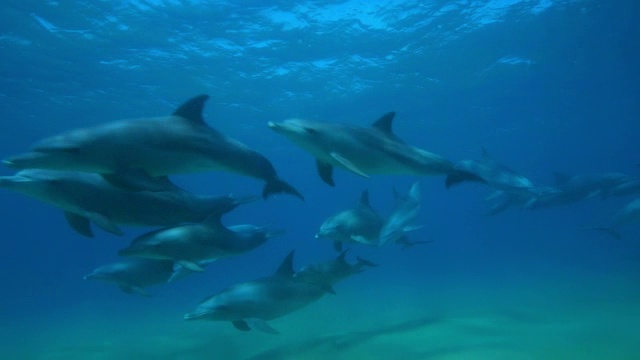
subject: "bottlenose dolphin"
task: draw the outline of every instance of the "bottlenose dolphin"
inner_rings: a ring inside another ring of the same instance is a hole
[[[192,271],[205,271],[198,263],[205,262],[209,263],[218,259],[234,256],[250,251],[265,243],[268,239],[278,235],[282,231],[270,231],[263,227],[256,227],[252,225],[238,225],[227,228],[221,224],[219,215],[212,215],[201,223],[179,225],[148,232],[136,238],[131,242],[130,246],[119,251],[118,255],[154,259],[168,259]]]
[[[396,242],[404,237],[406,232],[412,231],[424,227],[420,226],[411,225],[416,219],[421,206],[421,196],[419,182],[415,182],[406,196],[402,196],[396,193],[396,206],[380,230],[378,246],[382,246],[390,241]],[[412,245],[416,243],[408,243],[407,246]]]
[[[173,273],[173,262],[164,260],[132,259],[130,260],[104,265],[97,268],[89,274],[83,277],[86,280],[97,280],[113,284],[119,287],[124,293],[134,293],[145,296],[150,296],[145,288],[155,285],[166,283]]]
[[[256,280],[235,285],[205,299],[199,304],[194,312],[189,313],[184,316],[184,320],[199,320],[230,321],[238,330],[247,331],[253,328],[269,333],[275,334],[279,333],[267,324],[266,321],[284,316],[302,308],[321,298],[326,292],[326,287],[321,285],[295,278],[293,268],[293,251],[291,251],[281,264],[277,271],[274,275]]]
[[[515,193],[527,195],[531,195],[531,192],[534,187],[533,183],[527,178],[522,175],[517,173],[508,167],[498,162],[491,158],[483,146],[481,159],[477,160],[462,160],[457,163],[458,168],[469,172],[475,174],[486,181],[487,185],[495,189],[510,193]]]
[[[639,199],[633,200],[620,210],[619,210],[610,222],[608,226],[604,227],[589,228],[592,229],[604,231],[617,239],[623,238],[617,230],[618,227],[628,224],[633,223],[640,223],[640,197]]]
[[[375,211],[371,206],[369,200],[369,194],[366,190],[362,192],[358,206],[355,208],[342,211],[326,219],[321,226],[319,232],[314,236],[317,238],[326,238],[334,242],[334,248],[338,251],[342,251],[343,243],[358,243],[372,246],[376,246],[378,242],[378,235],[384,223],[384,221]]]
[[[112,173],[119,176],[113,181],[116,185],[133,190],[137,189],[136,181],[127,181],[129,176],[149,176],[154,177],[214,170],[221,170],[261,179],[266,182],[262,193],[264,198],[275,193],[288,193],[303,199],[302,195],[290,185],[279,178],[270,161],[260,154],[234,139],[228,137],[205,124],[202,114],[204,103],[209,97],[202,94],[189,100],[180,106],[171,116],[165,117],[122,120],[82,129],[75,130],[42,140],[34,146],[32,151],[6,159],[4,163],[10,167],[22,169],[27,168],[35,168],[78,171],[104,174],[108,179]]]
[[[628,183],[631,178],[627,175],[615,172],[569,175],[558,172],[554,172],[555,183],[555,187],[562,192],[557,200],[564,203],[575,202],[593,198],[598,196],[603,198],[609,196],[616,187],[621,186]]]
[[[62,209],[68,222],[73,229],[84,236],[93,237],[91,223],[113,234],[123,235],[119,225],[142,226],[170,226],[188,222],[201,221],[212,215],[221,215],[235,209],[238,205],[256,200],[256,197],[235,198],[231,196],[199,196],[188,192],[171,183],[167,178],[150,179],[157,185],[151,185],[158,191],[128,191],[113,185],[98,174],[66,171],[31,169],[19,171],[15,176],[0,176],[0,187],[15,191]],[[158,182],[162,182],[163,190],[158,190]]]
[[[322,180],[330,186],[334,186],[333,173],[333,167],[340,167],[367,178],[372,174],[438,175],[447,175],[446,184],[447,188],[462,181],[474,181],[485,182],[481,177],[458,168],[450,161],[440,156],[406,144],[395,135],[392,130],[392,123],[395,113],[391,112],[384,115],[369,128],[346,124],[313,121],[298,119],[290,119],[279,123],[269,122],[268,126],[309,152],[316,158],[318,171]]]
[[[356,263],[351,264],[346,261],[346,254],[349,250],[345,250],[335,258],[335,259],[315,264],[305,266],[299,271],[294,274],[295,278],[310,282],[317,283],[330,288],[334,284],[347,278],[363,271],[365,267],[377,267],[378,265],[360,257],[357,257]]]

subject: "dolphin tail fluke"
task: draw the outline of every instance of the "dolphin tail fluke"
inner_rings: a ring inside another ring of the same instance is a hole
[[[477,175],[467,171],[460,170],[456,170],[453,172],[448,174],[445,181],[445,185],[447,189],[462,182],[474,182],[487,183],[487,181],[481,177]]]
[[[299,198],[304,201],[303,195],[299,192],[292,186],[286,182],[278,178],[274,178],[266,182],[265,186],[264,186],[262,195],[264,199],[266,199],[273,194],[282,193],[290,194]]]
[[[605,233],[610,235],[616,239],[618,240],[622,240],[622,236],[621,235],[615,228],[611,227],[588,227],[590,228],[585,228],[583,229],[590,230],[597,230]]]

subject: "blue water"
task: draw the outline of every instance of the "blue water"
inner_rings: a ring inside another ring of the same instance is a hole
[[[480,184],[464,184],[446,191],[443,177],[422,177],[422,209],[418,221],[425,226],[410,237],[435,242],[410,249],[355,247],[350,252],[381,264],[335,286],[336,296],[326,296],[303,310],[271,322],[282,334],[243,333],[222,322],[183,322],[182,315],[192,310],[201,299],[231,285],[271,274],[289,250],[296,249],[296,267],[329,259],[336,255],[330,243],[313,237],[325,217],[356,204],[361,190],[370,189],[372,206],[384,215],[392,211],[394,186],[404,193],[417,178],[409,176],[375,176],[368,180],[336,168],[336,188],[329,188],[318,178],[313,157],[266,127],[267,122],[295,117],[367,126],[387,111],[397,111],[394,132],[406,142],[453,160],[478,159],[483,145],[497,159],[541,185],[552,185],[554,170],[570,174],[616,172],[640,177],[638,139],[640,134],[639,1],[606,2],[591,0],[373,1],[294,2],[126,0],[117,1],[3,1],[0,14],[0,153],[2,157],[22,152],[39,139],[71,129],[126,118],[168,115],[184,100],[201,93],[211,94],[203,115],[210,126],[251,146],[271,160],[281,176],[305,194],[305,203],[286,195],[240,207],[224,218],[225,224],[272,224],[286,229],[286,234],[245,255],[210,265],[205,273],[151,289],[152,298],[123,294],[116,287],[81,279],[97,266],[118,260],[116,251],[147,229],[127,228],[123,239],[97,229],[95,239],[85,239],[70,229],[59,210],[8,190],[0,192],[2,236],[0,243],[0,354],[14,359],[242,359],[279,346],[290,346],[328,335],[369,330],[428,315],[439,321],[413,331],[384,335],[344,347],[301,347],[279,359],[386,359],[395,356],[411,359],[639,359],[637,323],[640,319],[640,226],[621,227],[622,241],[582,228],[603,225],[634,196],[590,199],[565,206],[532,210],[511,209],[497,216],[487,216],[489,189]],[[215,172],[173,177],[176,182],[197,194],[258,195],[262,182],[232,174]],[[1,168],[0,175],[12,175],[12,169]]]

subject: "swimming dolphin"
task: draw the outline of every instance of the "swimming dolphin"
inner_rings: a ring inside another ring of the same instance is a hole
[[[465,160],[457,162],[457,167],[468,172],[475,174],[486,181],[487,185],[495,189],[510,193],[515,193],[527,195],[531,195],[531,192],[534,187],[533,183],[527,178],[522,175],[517,173],[508,167],[499,163],[489,156],[485,148],[483,146],[481,159],[477,160]]]
[[[485,181],[476,175],[458,168],[450,161],[440,156],[406,144],[395,135],[392,130],[392,123],[395,113],[391,112],[384,115],[369,128],[352,125],[296,119],[290,119],[279,123],[269,122],[268,126],[276,132],[283,135],[299,146],[311,153],[317,159],[317,169],[322,180],[330,186],[334,186],[333,173],[333,167],[340,167],[367,178],[373,174],[437,175],[447,175],[446,188],[463,181]]]
[[[585,174],[569,175],[558,172],[553,173],[555,180],[555,187],[561,191],[556,201],[564,203],[575,202],[593,198],[598,196],[603,198],[609,196],[616,187],[621,186],[628,183],[630,176],[617,172]]]
[[[396,205],[390,216],[387,219],[380,231],[378,246],[382,246],[390,241],[397,241],[403,238],[406,232],[412,231],[422,228],[423,226],[410,225],[416,219],[421,206],[421,198],[419,182],[415,182],[406,196],[401,196],[396,193]]]
[[[93,237],[91,223],[113,234],[123,235],[119,225],[140,226],[170,226],[188,222],[201,221],[212,215],[221,215],[234,209],[239,205],[256,200],[256,197],[235,198],[231,196],[199,196],[188,192],[171,183],[167,178],[154,178],[151,187],[155,187],[157,191],[128,191],[113,185],[98,174],[55,170],[28,169],[20,171],[14,176],[0,176],[0,187],[15,191],[62,209],[68,222],[73,229],[84,236]],[[158,182],[162,182],[163,190],[158,190]]]
[[[129,176],[147,176],[156,177],[174,174],[192,173],[213,170],[222,170],[260,179],[266,182],[262,194],[264,198],[276,193],[288,193],[303,199],[302,195],[290,185],[279,178],[270,161],[260,154],[241,143],[220,133],[205,123],[202,114],[204,103],[210,97],[201,94],[189,100],[180,106],[171,116],[156,118],[147,118],[116,121],[88,128],[78,129],[45,139],[36,144],[32,151],[6,159],[4,162],[7,166],[20,169],[31,168],[78,171],[105,174],[106,179],[110,179],[110,174],[118,175],[113,182],[117,185],[132,190],[138,189],[136,182],[127,180]]]
[[[595,227],[590,229],[600,230],[605,232],[617,239],[623,238],[617,230],[618,227],[628,224],[633,223],[640,223],[640,198],[635,200],[634,200],[629,203],[619,211],[617,213],[610,222],[608,226],[604,227]]]
[[[166,283],[173,273],[173,262],[164,260],[132,259],[130,260],[104,265],[97,268],[92,272],[84,277],[85,280],[97,280],[113,284],[119,287],[124,293],[135,293],[144,296],[150,296],[145,288],[155,285]]]
[[[278,331],[269,326],[266,321],[284,316],[308,305],[321,298],[327,292],[325,286],[294,278],[293,259],[293,250],[284,260],[274,275],[235,285],[205,299],[197,306],[196,310],[183,316],[185,320],[198,320],[229,321],[238,329],[242,331],[248,331],[253,328],[276,335]]]
[[[281,233],[281,231],[269,231],[264,227],[256,227],[252,225],[239,225],[227,227],[223,226],[220,221],[220,215],[212,215],[201,223],[179,225],[148,232],[136,238],[131,242],[130,246],[119,251],[118,255],[154,259],[168,259],[192,271],[205,271],[198,263],[205,262],[209,263],[218,259],[234,256],[250,251],[265,243],[269,239]]]
[[[357,257],[356,263],[351,264],[346,261],[346,254],[349,250],[345,250],[332,260],[305,266],[299,271],[295,273],[294,277],[302,280],[319,284],[330,287],[334,284],[347,278],[363,271],[365,267],[377,267],[378,265],[360,257]]]
[[[315,237],[328,239],[334,241],[334,248],[338,251],[342,251],[343,243],[358,243],[371,246],[376,246],[378,242],[378,234],[384,223],[384,221],[375,211],[371,206],[369,200],[369,194],[366,190],[362,192],[358,206],[352,209],[342,211],[330,217],[324,221]]]

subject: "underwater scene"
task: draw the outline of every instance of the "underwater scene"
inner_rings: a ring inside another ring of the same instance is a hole
[[[0,358],[6,359],[68,360],[337,359],[475,360],[480,359],[640,359],[640,72],[637,59],[640,54],[640,2],[633,0],[453,0],[205,1],[201,0],[9,1],[0,4],[0,114],[0,225]]]

